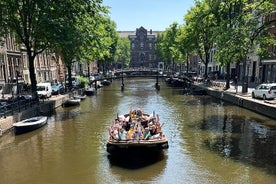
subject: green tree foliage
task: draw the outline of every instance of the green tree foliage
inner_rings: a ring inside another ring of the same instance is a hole
[[[194,40],[192,40],[193,37],[189,35],[193,32],[191,32],[189,31],[188,26],[184,26],[186,25],[182,26],[181,26],[179,31],[181,32],[177,35],[176,40],[178,46],[177,48],[180,53],[181,57],[187,64],[186,73],[190,72],[189,71],[189,56],[195,53],[196,47]]]
[[[226,0],[222,2],[218,0],[210,0],[209,5],[211,7],[213,7],[213,12],[218,12],[215,15],[217,20],[219,24],[216,31],[216,53],[215,58],[222,66],[226,66],[227,70],[227,79],[226,88],[230,88],[230,63],[243,62],[244,69],[243,73],[245,74],[246,58],[249,54],[257,54],[256,50],[259,49],[260,51],[267,50],[267,46],[275,41],[267,31],[275,20],[267,22],[262,21],[265,17],[272,13],[275,9],[273,1],[267,0],[269,1],[257,0],[253,1],[239,0]],[[213,3],[219,5],[214,8]],[[245,76],[243,76],[243,80],[245,80]],[[261,51],[258,53],[262,55]]]
[[[104,16],[99,23],[99,30],[98,28],[97,34],[100,39],[100,41],[98,47],[96,48],[97,52],[96,57],[94,57],[98,60],[98,64],[99,66],[101,65],[102,70],[105,74],[105,67],[114,61],[114,56],[115,56],[118,39],[118,34],[116,31],[116,24],[112,21],[111,21],[109,17],[105,16]]]
[[[117,48],[115,54],[115,56],[114,61],[118,63],[119,62],[126,64],[128,66],[130,62],[130,40],[127,38],[120,38],[118,39]]]
[[[210,55],[213,48],[214,48],[215,34],[214,34],[217,23],[212,13],[211,9],[208,5],[205,0],[201,1],[203,2],[198,1],[196,2],[195,7],[194,7],[190,9],[185,17],[185,20],[190,39],[193,40],[193,45],[195,46],[197,53],[199,56],[202,62],[205,66],[205,78],[207,78],[208,68],[208,64],[210,61]]]
[[[167,65],[170,61],[170,59],[169,52],[167,52],[168,48],[168,44],[165,40],[166,34],[166,32],[160,32],[160,34],[159,32],[157,36],[156,47],[156,51],[162,61],[163,60]]]
[[[162,60],[168,65],[170,66],[171,64],[171,69],[174,69],[175,65],[175,63],[179,61],[180,59],[181,53],[179,52],[177,40],[176,39],[179,34],[179,31],[180,29],[178,24],[174,22],[174,23],[171,24],[170,27],[165,30],[165,32],[161,33],[159,33],[157,37],[157,41],[156,46],[157,52]]]
[[[2,29],[15,34],[17,39],[17,42],[24,45],[28,56],[32,92],[36,94],[36,79],[34,67],[34,60],[37,55],[38,54],[54,46],[61,45],[59,41],[63,40],[69,47],[75,44],[79,45],[79,42],[82,42],[82,38],[78,32],[78,30],[75,26],[80,25],[76,23],[80,23],[84,14],[93,17],[103,10],[100,7],[102,0],[96,0],[92,1],[88,0],[69,0],[65,1],[55,0],[1,0],[0,5],[1,19],[0,24]],[[60,50],[64,58],[69,61],[72,57],[69,57],[71,51],[76,52],[75,54],[80,53],[79,50],[71,48],[72,49],[65,50],[61,48]]]

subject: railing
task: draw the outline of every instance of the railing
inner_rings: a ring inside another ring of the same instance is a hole
[[[11,100],[3,102],[3,101],[1,102],[0,109],[0,117],[2,117],[6,118],[6,116],[10,115],[14,115],[12,114],[17,113],[27,109],[27,108],[31,107],[36,104],[39,103],[30,98],[31,99],[25,99]]]

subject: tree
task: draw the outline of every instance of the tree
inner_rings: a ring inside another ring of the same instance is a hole
[[[28,56],[31,87],[33,94],[36,95],[36,80],[34,64],[34,60],[37,55],[50,48],[54,45],[56,46],[56,39],[63,37],[65,29],[74,25],[75,21],[81,18],[83,14],[89,12],[92,17],[95,14],[100,11],[100,6],[101,0],[96,0],[92,1],[88,0],[67,0],[66,3],[62,1],[56,0],[0,0],[0,6],[1,18],[0,25],[4,30],[16,34],[17,42],[24,45]],[[69,42],[71,40],[65,40]]]
[[[268,22],[264,22],[262,21],[264,17],[272,13],[275,9],[272,1],[254,0],[256,1],[226,0],[222,2],[217,0],[210,0],[210,6],[214,7],[214,3],[218,5],[216,10],[217,13],[215,17],[219,23],[219,25],[216,30],[217,34],[216,41],[216,53],[215,58],[222,66],[226,66],[227,70],[226,90],[230,87],[230,63],[238,62],[243,61],[243,83],[247,82],[247,77],[245,76],[246,64],[246,59],[249,53],[256,53],[258,46],[262,51],[261,47],[266,45],[265,43],[271,43],[273,42],[271,38],[267,33],[267,30],[275,20]],[[243,92],[247,91],[247,89],[244,89],[245,85],[243,85]]]
[[[180,57],[180,52],[179,52],[177,43],[176,38],[179,33],[179,25],[175,22],[171,24],[170,27],[165,30],[165,32],[158,34],[157,38],[157,42],[156,46],[157,52],[160,56],[161,59],[168,65],[172,65],[171,69],[175,69],[175,63]]]
[[[100,22],[100,24],[98,34],[100,38],[99,46],[98,51],[99,51],[97,57],[99,66],[101,63],[102,67],[102,70],[105,74],[105,67],[114,61],[114,59],[116,51],[117,44],[119,37],[117,32],[116,31],[116,26],[115,22],[111,21],[109,17],[105,16]]]
[[[184,26],[180,27],[180,32],[176,38],[176,41],[178,46],[177,48],[185,62],[187,62],[186,74],[187,73],[188,75],[189,69],[189,57],[196,49],[195,44],[191,38],[193,37],[189,35],[191,33],[186,25],[182,25]]]
[[[204,77],[207,78],[208,69],[208,65],[210,61],[210,54],[214,46],[215,36],[214,32],[217,25],[217,24],[211,11],[210,7],[206,2],[206,0],[202,1],[203,2],[196,1],[196,6],[190,9],[185,17],[185,20],[190,39],[193,40],[193,43],[202,62],[205,66],[205,73]]]
[[[127,65],[129,65],[130,61],[130,40],[127,38],[119,38],[118,41],[115,54],[114,60],[115,62],[119,62],[123,63]]]

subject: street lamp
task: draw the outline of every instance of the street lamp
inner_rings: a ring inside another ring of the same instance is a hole
[[[0,55],[0,62],[3,73],[4,83],[6,83],[6,72],[5,67],[4,56],[2,55]]]
[[[198,76],[201,76],[201,62],[199,60],[198,65]]]
[[[15,65],[15,71],[16,77],[15,75],[16,79],[16,92],[15,90],[17,97],[19,93],[18,87],[19,85],[18,84],[19,70],[19,65]]]

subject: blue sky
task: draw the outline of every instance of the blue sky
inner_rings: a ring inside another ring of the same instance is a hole
[[[194,6],[194,0],[103,0],[103,5],[110,6],[110,11],[109,15],[111,19],[116,22],[117,27],[117,31],[134,31],[138,28],[142,26],[148,30],[152,29],[154,31],[163,31],[167,28],[174,22],[181,24],[185,23],[184,22],[184,16],[190,8]]]

